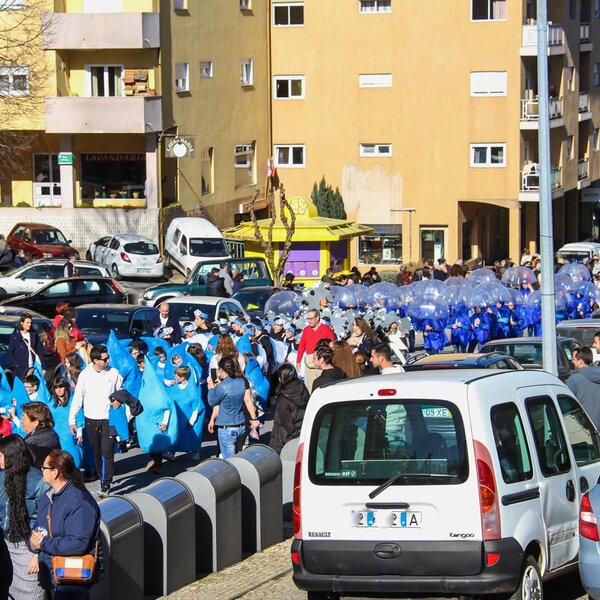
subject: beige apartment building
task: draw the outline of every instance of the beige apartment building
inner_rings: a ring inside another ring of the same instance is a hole
[[[509,256],[517,260],[523,247],[537,248],[539,185],[536,19],[535,0],[465,0],[450,2],[417,3],[392,0],[272,1],[271,44],[273,152],[279,175],[290,195],[309,196],[313,184],[325,176],[327,183],[340,188],[349,217],[374,228],[374,234],[360,237],[352,251],[352,263],[385,265],[443,257],[450,260],[483,257],[488,261]],[[600,0],[558,0],[549,2],[549,69],[554,220],[555,245],[599,235],[600,167],[599,143],[600,111]]]

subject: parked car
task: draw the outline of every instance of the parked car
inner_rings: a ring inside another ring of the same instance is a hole
[[[125,304],[128,300],[127,295],[118,285],[115,281],[109,278],[93,277],[75,277],[71,278],[61,278],[28,295],[22,295],[0,301],[0,306],[7,305],[19,306],[36,311],[48,317],[54,318],[56,304],[60,302],[68,302],[74,307],[84,304],[103,304],[107,303],[114,304]]]
[[[71,246],[71,240],[67,240],[63,233],[57,228],[49,225],[34,223],[18,223],[12,229],[7,238],[7,243],[15,255],[20,249],[24,250],[25,254],[33,258],[46,258],[59,257],[68,258],[71,254],[75,254],[79,259],[79,254],[76,249]]]
[[[165,283],[147,288],[139,302],[148,306],[156,306],[165,300],[186,295],[192,296],[205,296],[207,291],[206,280],[213,267],[220,268],[220,262],[226,262],[229,273],[243,273],[246,279],[246,286],[273,286],[273,281],[264,258],[231,258],[219,260],[212,259],[198,262],[190,275],[184,283]]]
[[[493,352],[474,354],[467,354],[453,353],[433,355],[429,355],[425,352],[411,355],[403,366],[406,371],[414,371],[450,369],[470,369],[474,368],[489,369],[501,369],[524,370],[524,367],[514,358],[508,355],[497,352]]]
[[[12,270],[0,276],[0,296],[7,296],[31,293],[47,284],[51,281],[64,276],[64,266],[66,261],[61,259],[43,259]],[[89,261],[77,260],[73,266],[81,276],[89,276],[110,277],[108,270],[102,265]]]
[[[106,236],[90,244],[86,253],[86,258],[103,264],[109,267],[113,278],[117,280],[124,278],[136,278],[141,277],[160,278],[164,277],[164,262],[157,244],[148,238],[132,234],[118,234]]]
[[[228,320],[230,316],[235,316],[239,318],[247,319],[249,317],[238,301],[231,298],[224,298],[205,296],[174,297],[168,301],[170,308],[170,313],[176,316],[181,324],[187,321],[194,322],[194,311],[198,309],[207,314],[209,323],[221,319]]]
[[[158,315],[158,309],[151,307],[142,307],[138,305],[124,304],[119,305],[105,304],[86,304],[77,307],[77,324],[86,339],[94,345],[106,342],[111,330],[115,333],[116,337],[121,339],[128,338],[137,338],[143,335],[152,335],[152,328],[149,323]]]
[[[598,519],[600,515],[600,485],[596,484],[581,498],[579,524],[579,541],[580,545],[579,564],[579,571],[581,580],[590,600],[600,600],[600,535],[598,527]]]
[[[232,298],[239,302],[247,313],[252,317],[257,316],[262,318],[264,315],[264,310],[267,300],[272,296],[274,288],[271,286],[262,286],[256,287],[244,287],[232,295]]]
[[[587,346],[591,347],[593,343],[595,334],[600,331],[600,318],[592,318],[590,319],[568,320],[560,322],[557,326],[557,334],[561,337],[569,337],[575,339],[583,346]]]
[[[480,348],[480,353],[493,352],[499,352],[511,356],[528,369],[542,368],[542,337],[522,337],[516,338],[500,339],[488,342]],[[572,363],[573,351],[582,346],[576,339],[564,337],[557,337],[557,344],[558,375],[561,380],[565,381],[574,370]]]
[[[298,445],[293,488],[294,538],[291,549],[294,583],[312,598],[337,598],[348,595],[494,597],[520,599],[543,598],[543,580],[577,568],[579,545],[577,536],[579,499],[600,474],[600,438],[589,418],[567,387],[553,375],[542,371],[526,371],[475,369],[408,373],[352,379],[314,390],[306,409]]]

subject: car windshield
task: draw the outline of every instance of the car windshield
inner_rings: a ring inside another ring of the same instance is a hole
[[[271,295],[270,290],[254,291],[248,290],[246,291],[240,291],[234,294],[234,298],[239,301],[245,311],[251,311],[264,310],[265,303]]]
[[[8,348],[10,337],[15,330],[14,325],[0,324],[0,351],[5,352],[9,349]]]
[[[49,229],[45,230],[39,230],[33,232],[33,240],[35,244],[44,245],[51,245],[55,244],[66,245],[67,241],[61,231],[56,229]]]
[[[468,478],[468,467],[465,432],[459,410],[454,404],[444,401],[410,399],[385,402],[348,402],[329,404],[320,410],[314,422],[309,458],[309,473],[313,483],[327,485],[378,485],[397,475],[401,475],[394,485],[420,485],[459,484]]]
[[[558,255],[566,262],[582,262],[585,260],[590,258],[590,253],[587,251],[569,251],[567,252],[560,252]]]
[[[136,255],[154,255],[159,254],[159,248],[153,243],[141,241],[126,243],[123,248],[126,253]]]
[[[200,238],[191,238],[189,242],[189,251],[191,256],[220,257],[227,257],[229,254],[227,248],[223,239],[211,238],[206,239]]]
[[[108,333],[113,329],[118,337],[127,337],[129,334],[129,329],[130,311],[118,311],[113,312],[103,308],[77,308],[77,325],[85,335],[89,335],[93,333]]]
[[[509,355],[515,358],[520,364],[542,364],[542,343],[519,343],[511,344],[495,343],[486,345],[483,351],[488,352],[494,351]]]
[[[215,305],[198,303],[194,302],[195,303],[169,303],[170,309],[170,314],[176,316],[179,321],[182,322],[188,321],[193,322],[195,318],[194,315],[194,310],[199,310],[209,315],[207,320],[212,322],[215,314]]]
[[[563,326],[559,325],[557,328],[557,332],[560,337],[574,338],[582,345],[592,347],[595,335],[598,330],[600,330],[600,324],[588,326],[582,325],[581,327],[577,326],[569,326],[567,325]]]

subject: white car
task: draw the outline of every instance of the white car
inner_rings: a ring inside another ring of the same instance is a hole
[[[106,265],[114,279],[143,277],[144,278],[162,278],[164,274],[164,262],[156,243],[145,237],[132,234],[117,234],[113,236],[109,235],[91,243],[86,253],[86,258]]]
[[[64,277],[64,269],[67,259],[47,259],[29,263],[5,273],[0,279],[0,296],[27,294],[34,292],[55,279]],[[110,274],[104,265],[89,261],[79,260],[74,263],[74,268],[83,276],[97,276],[110,278]]]
[[[250,318],[238,301],[231,298],[226,298],[210,296],[186,296],[171,298],[167,301],[170,307],[170,313],[175,315],[181,324],[194,321],[194,311],[198,309],[208,315],[207,321],[212,322],[223,319],[228,320],[232,316],[247,320]]]

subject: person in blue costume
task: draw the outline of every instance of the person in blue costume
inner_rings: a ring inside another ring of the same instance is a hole
[[[470,317],[473,330],[473,335],[468,347],[468,352],[474,352],[477,346],[481,347],[490,339],[490,335],[493,324],[490,314],[482,306],[477,305],[473,307],[473,312]]]
[[[181,343],[181,344],[171,347],[167,352],[166,362],[163,374],[166,386],[173,385],[175,382],[175,370],[181,366],[189,366],[190,361],[190,357],[187,352],[187,343]],[[195,379],[195,370],[193,373]]]
[[[60,439],[61,448],[69,453],[73,458],[76,467],[79,468],[83,465],[83,434],[84,422],[83,411],[80,411],[76,419],[77,433],[74,437],[69,428],[69,412],[72,399],[72,395],[68,381],[60,376],[54,379],[52,386],[52,400],[49,406],[55,424],[54,428]]]
[[[495,326],[493,330],[493,339],[504,339],[509,337],[509,329],[510,311],[503,301],[497,301],[495,304],[495,309],[493,310],[495,318]]]
[[[535,290],[532,285],[528,283],[523,283],[519,289],[519,291],[523,298],[524,304],[518,308],[522,316],[524,323],[524,328],[527,328],[529,336],[534,335],[533,331],[534,327],[532,317],[533,309],[533,305],[528,304],[527,301],[528,296]]]
[[[509,311],[508,333],[507,337],[520,337],[524,328],[526,324],[521,313],[520,312],[518,307],[511,301],[506,304]]]
[[[162,461],[162,453],[171,451],[174,447],[177,438],[178,426],[178,419],[174,404],[163,384],[161,376],[157,373],[150,361],[145,361],[139,398],[144,410],[136,419],[136,424],[140,449],[151,454],[151,460],[146,469],[159,474]]]
[[[585,295],[577,294],[577,314],[576,318],[581,319],[590,319],[593,311],[593,302]]]
[[[453,318],[450,320],[451,334],[451,338],[450,340],[454,347],[454,352],[465,353],[473,336],[473,327],[466,308],[464,305],[458,305],[455,310]]]
[[[443,319],[430,318],[422,319],[420,323],[423,332],[424,342],[424,350],[429,354],[439,354],[445,347],[447,340],[445,332],[445,325]]]
[[[168,351],[171,346],[167,341],[158,338],[143,336],[140,339],[147,344],[148,351],[147,355],[151,362],[155,364],[154,353],[155,348],[160,347],[164,349],[165,353]]]
[[[530,321],[532,329],[532,336],[542,336],[542,313],[540,304],[535,303],[531,308],[530,317]],[[555,317],[556,315],[556,322],[559,323],[559,319],[558,308]]]
[[[565,313],[567,319],[577,319],[577,306],[580,300],[577,297],[577,293],[571,293],[569,294],[565,294],[564,298],[565,300]]]
[[[250,383],[253,391],[262,409],[265,410],[268,403],[270,388],[269,379],[263,374],[257,359],[251,355],[246,355],[246,364],[244,374]]]
[[[192,369],[187,366],[179,366],[174,371],[175,384],[167,389],[174,404],[177,416],[178,429],[174,447],[174,451],[191,452],[191,460],[199,460],[202,441],[202,432],[204,412],[204,405],[201,398],[199,386],[192,380],[193,374]]]
[[[207,379],[209,375],[209,361],[207,356],[200,344],[189,344],[187,348],[187,352],[189,355],[189,366],[195,371],[197,380],[200,382],[200,393],[205,409],[205,416],[209,408],[207,397],[208,392],[207,383]]]

